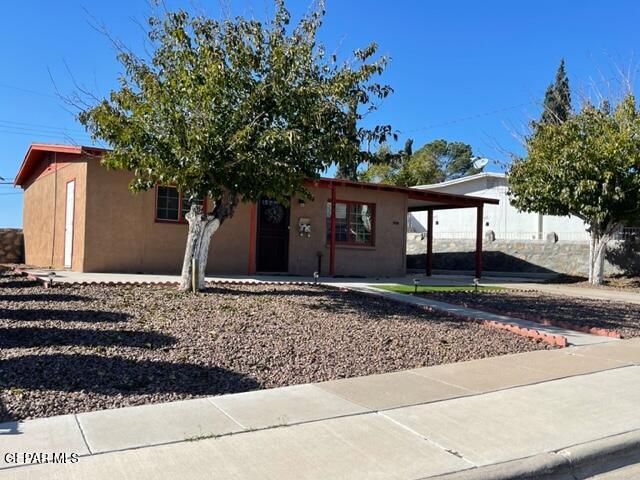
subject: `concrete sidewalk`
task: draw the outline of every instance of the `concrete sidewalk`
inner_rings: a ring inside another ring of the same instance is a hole
[[[228,479],[421,479],[450,474],[457,478],[524,478],[521,472],[554,472],[582,467],[587,458],[591,462],[590,473],[598,470],[614,452],[638,453],[633,449],[640,444],[640,338],[613,343],[525,353],[392,373],[178,402],[85,413],[0,425],[0,479]],[[75,463],[15,465],[13,452],[20,461],[23,452],[73,453],[80,456]]]

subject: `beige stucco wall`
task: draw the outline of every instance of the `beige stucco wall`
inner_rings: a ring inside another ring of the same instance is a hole
[[[62,166],[53,172],[48,172],[24,185],[23,214],[23,225],[25,248],[25,264],[46,267],[62,268],[64,263],[64,236],[66,185],[70,180],[75,180],[74,228],[72,258],[72,269],[79,270],[83,268],[85,224],[85,196],[87,165],[76,157],[58,153],[55,160]],[[51,153],[47,161],[53,160]]]
[[[155,221],[155,190],[134,194],[127,188],[132,176],[130,172],[104,169],[95,158],[68,157],[73,162],[35,181],[25,189],[23,218],[26,263],[39,266],[50,266],[52,247],[54,259],[52,266],[59,268],[63,266],[65,186],[69,180],[76,178],[76,197],[73,260],[72,270],[98,272],[178,273],[181,269],[187,233],[187,224],[159,223]],[[339,275],[378,276],[404,275],[406,258],[406,194],[343,187],[336,189],[337,199],[374,203],[376,207],[375,228],[375,245],[370,247],[336,245],[335,273]],[[327,243],[326,204],[331,199],[331,190],[326,188],[310,188],[313,200],[306,200],[304,207],[295,197],[291,203],[289,250],[289,274],[310,275],[317,270],[319,251],[322,256],[322,274],[329,274],[329,248]],[[247,274],[249,270],[250,228],[250,205],[241,203],[232,218],[224,223],[212,239],[207,268],[207,273]],[[309,218],[312,226],[311,237],[299,237],[298,220],[302,217]],[[57,182],[57,201],[53,201]]]
[[[374,203],[376,212],[375,225],[375,246],[368,247],[336,245],[335,275],[376,276],[397,276],[404,275],[406,258],[406,194],[399,193],[341,187],[336,189],[336,200],[347,200]],[[329,248],[327,243],[326,204],[331,198],[331,190],[326,188],[310,188],[314,200],[307,200],[303,207],[296,198],[291,202],[291,227],[289,253],[289,273],[299,275],[310,275],[317,270],[317,252],[322,253],[322,275],[329,274]],[[300,217],[311,219],[312,237],[300,237],[298,230],[298,222]]]
[[[155,190],[134,194],[127,188],[133,174],[125,171],[107,170],[94,159],[88,162],[87,223],[85,271],[112,272],[178,273],[182,265],[188,228],[186,224],[161,223],[155,222]],[[223,223],[212,239],[207,268],[207,273],[223,273],[246,274],[248,267],[249,235],[249,206],[241,203],[234,216]]]

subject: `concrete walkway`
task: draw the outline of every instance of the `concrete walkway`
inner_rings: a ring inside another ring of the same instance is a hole
[[[491,313],[454,304],[433,300],[428,298],[387,291],[372,287],[366,284],[349,284],[343,286],[350,289],[418,306],[428,307],[454,315],[483,321],[494,322],[510,325],[515,325],[524,328],[531,329],[551,335],[558,335],[566,338],[568,345],[584,345],[620,341],[615,338],[596,335],[538,323],[513,317]]]
[[[0,479],[22,480],[59,479],[247,479],[422,479],[451,474],[455,478],[524,478],[523,472],[588,471],[590,475],[607,469],[613,454],[632,452],[626,464],[633,463],[640,446],[640,338],[613,343],[525,353],[393,373],[178,402],[85,413],[0,425]],[[19,466],[25,454],[37,453],[79,455],[76,462]],[[615,468],[625,467],[616,456]]]
[[[482,285],[493,286],[523,290],[535,290],[558,295],[633,303],[640,303],[640,295],[636,292],[599,288],[578,287],[562,284],[543,284],[539,278],[508,277],[500,276],[485,276],[482,280]],[[151,283],[179,282],[179,275],[100,273],[87,273],[62,270],[53,270],[24,268],[25,272],[34,275],[43,280],[51,280],[50,273],[54,272],[53,281],[63,283],[88,282],[117,283],[138,282]],[[413,278],[419,278],[422,285],[473,285],[473,277],[461,275],[436,275],[429,277],[422,275],[408,275],[400,277],[340,278],[321,277],[320,282],[336,285],[362,284],[364,285],[393,283],[413,285]],[[206,280],[211,282],[239,281],[256,283],[271,282],[301,282],[314,283],[313,277],[281,275],[221,275],[219,276],[207,276]]]
[[[24,268],[23,271],[46,281],[53,279],[54,283],[88,283],[92,282],[105,283],[130,283],[134,282],[155,283],[178,282],[180,278],[176,275],[146,274],[103,273],[76,272],[57,269],[52,270],[31,268]],[[320,277],[320,282],[339,285],[348,284],[387,284],[396,283],[413,285],[413,278],[420,278],[421,284],[428,285],[473,285],[473,278],[456,275],[440,275],[429,277],[421,275],[398,277],[370,277],[366,278],[350,277],[346,278],[334,277]],[[207,276],[205,281],[212,282],[239,281],[252,283],[277,282],[302,282],[311,283],[315,281],[313,277],[282,275],[221,275],[217,276]],[[489,284],[507,284],[516,283],[520,286],[523,281],[535,282],[540,280],[530,279],[502,277],[486,277],[482,282]]]

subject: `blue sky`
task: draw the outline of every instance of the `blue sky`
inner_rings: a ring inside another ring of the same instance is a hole
[[[390,124],[400,132],[400,143],[410,136],[416,147],[437,137],[471,143],[476,154],[492,158],[489,170],[502,170],[509,158],[505,151],[522,151],[513,133],[522,131],[531,117],[538,115],[540,99],[553,76],[560,58],[565,57],[576,104],[595,81],[602,91],[609,87],[603,80],[616,77],[616,67],[638,68],[633,54],[636,48],[640,3],[633,1],[584,0],[579,2],[540,0],[533,2],[496,1],[358,0],[327,0],[327,15],[320,36],[330,51],[346,56],[351,50],[376,40],[381,52],[390,56],[392,61],[382,79],[396,90],[369,121]],[[13,179],[30,141],[67,143],[70,138],[83,145],[91,142],[72,114],[56,96],[52,76],[59,90],[67,94],[73,90],[72,76],[100,96],[110,91],[121,69],[107,40],[91,27],[92,17],[106,24],[114,36],[135,47],[142,44],[143,34],[136,22],[143,22],[149,11],[147,0],[76,1],[72,0],[44,1],[27,0],[5,3],[0,18],[1,71],[0,82],[0,177]],[[220,16],[221,9],[262,19],[272,10],[270,0],[166,0],[169,8],[197,9],[211,16]],[[0,185],[0,227],[21,225],[22,194],[8,185]],[[305,11],[310,3],[306,0],[288,0],[295,17]]]

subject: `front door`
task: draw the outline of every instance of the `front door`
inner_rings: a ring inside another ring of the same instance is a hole
[[[274,200],[265,198],[260,200],[258,204],[257,243],[256,269],[260,272],[288,272],[289,221],[290,213],[288,209]]]

